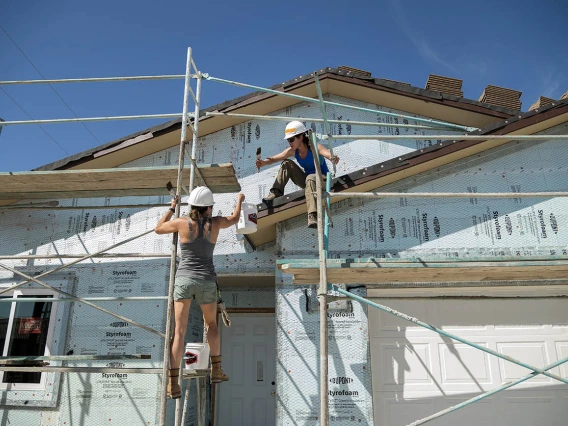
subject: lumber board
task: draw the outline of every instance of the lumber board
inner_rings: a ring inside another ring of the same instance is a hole
[[[328,281],[332,283],[359,284],[374,284],[400,282],[408,283],[415,282],[460,282],[564,279],[568,274],[568,259],[540,260],[496,261],[487,260],[483,261],[428,262],[422,261],[383,262],[379,259],[356,261],[349,259],[329,259],[328,264]],[[294,284],[319,284],[319,260],[309,260],[278,260],[278,266],[283,272],[294,275]]]
[[[167,182],[177,183],[177,166],[160,167],[122,168],[104,169],[18,172],[0,173],[0,200],[52,199],[65,198],[83,198],[164,195],[168,194],[166,187]],[[240,188],[232,163],[198,165],[199,173],[195,173],[195,184],[200,183],[206,185],[215,193],[239,192]],[[190,169],[186,168],[183,172],[183,180],[186,186],[189,182]]]

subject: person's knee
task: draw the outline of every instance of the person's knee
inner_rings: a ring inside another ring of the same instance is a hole
[[[288,159],[284,159],[281,163],[280,167],[283,168],[287,169],[293,166],[294,164],[294,162],[292,160]]]
[[[174,333],[175,337],[179,338],[183,340],[185,337],[186,332],[187,328],[185,325],[178,325],[176,324]]]
[[[315,191],[316,187],[316,176],[315,174],[311,174],[307,176],[305,181],[306,185],[305,184],[306,191],[310,191],[311,192]]]

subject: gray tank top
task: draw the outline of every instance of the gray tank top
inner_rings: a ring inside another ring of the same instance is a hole
[[[211,217],[197,220],[198,236],[192,240],[194,233],[192,228],[193,226],[191,220],[187,218],[190,234],[190,242],[180,244],[181,254],[181,258],[176,275],[181,276],[192,277],[207,280],[216,281],[216,275],[213,260],[213,254],[215,243],[210,242],[212,224]],[[209,224],[207,234],[204,230]]]

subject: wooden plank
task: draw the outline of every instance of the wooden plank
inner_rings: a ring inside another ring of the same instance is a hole
[[[166,168],[137,168],[81,170],[49,171],[5,173],[0,173],[0,183],[3,191],[10,192],[13,187],[21,190],[21,186],[38,185],[52,185],[55,181],[59,186],[63,182],[71,188],[74,184],[79,188],[91,185],[98,187],[105,184],[112,185],[117,188],[129,188],[134,185],[138,188],[161,186],[163,181],[175,181],[177,177],[177,167],[168,167]],[[229,177],[236,176],[232,164],[199,167],[199,169],[204,177]],[[183,174],[185,180],[189,179],[190,169],[184,169]],[[160,185],[155,185],[158,180]]]
[[[345,260],[328,261],[328,281],[335,283],[358,284],[374,284],[398,282],[463,282],[525,280],[564,279],[568,271],[568,260],[552,260],[497,262],[490,261],[442,263],[443,262],[402,262],[398,263],[378,262],[353,262]],[[292,261],[288,263],[284,260],[280,260],[278,266],[285,273],[294,274],[294,284],[315,284],[319,282],[319,260]]]
[[[231,164],[228,165],[231,167],[218,167],[209,165],[205,166],[199,166],[199,170],[202,176],[207,177],[226,177],[233,176],[235,173],[233,168]]]
[[[41,356],[0,356],[0,365],[15,365],[43,361],[80,361],[103,360],[136,359],[151,359],[151,355],[143,354],[121,355],[63,355]]]
[[[328,282],[351,284],[375,284],[395,282],[407,283],[418,282],[457,282],[496,281],[525,280],[552,279],[564,279],[568,271],[568,266],[557,267],[537,268],[530,267],[470,268],[442,268],[422,269],[416,268],[394,269],[367,269],[333,270],[328,271]],[[285,272],[294,274],[294,284],[317,284],[319,280],[319,269],[290,269]]]
[[[206,183],[213,193],[233,193],[241,191],[241,187],[238,183],[230,185],[225,185],[216,181],[207,181]]]
[[[15,200],[61,198],[138,196],[167,195],[168,192],[165,187],[167,182],[177,182],[177,166],[161,167],[124,168],[83,170],[41,171],[0,173],[0,200]],[[215,193],[238,192],[240,188],[232,163],[218,164],[199,165],[199,169],[207,186]],[[190,169],[186,168],[183,172],[184,182],[189,182]]]
[[[56,199],[79,198],[119,197],[130,196],[146,196],[169,195],[168,191],[164,188],[140,189],[135,190],[131,189],[113,190],[103,190],[97,191],[93,190],[85,191],[55,191],[33,192],[5,193],[0,191],[0,201],[12,201],[33,200]]]
[[[85,367],[72,366],[68,367],[48,366],[37,367],[23,366],[0,367],[0,371],[45,372],[57,372],[80,373],[95,374],[108,373],[157,374],[162,374],[163,370],[160,368],[125,368],[103,367],[95,367],[91,366]],[[182,376],[183,379],[187,379],[209,375],[210,370],[194,370],[184,369]]]
[[[388,265],[405,264],[411,264],[424,267],[431,267],[432,265],[443,264],[449,267],[453,267],[465,264],[476,264],[483,263],[498,264],[511,263],[516,264],[521,263],[526,264],[539,262],[543,264],[549,264],[552,262],[568,264],[568,255],[548,255],[544,256],[491,256],[493,257],[482,256],[470,257],[464,260],[446,259],[442,259],[424,260],[420,258],[377,258],[376,257],[327,259],[327,264],[329,268],[356,267],[361,264],[366,265],[384,266]],[[304,258],[302,259],[280,259],[276,261],[280,265],[310,265],[317,261],[317,259]]]

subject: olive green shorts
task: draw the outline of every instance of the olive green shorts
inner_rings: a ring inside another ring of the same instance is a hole
[[[176,276],[174,290],[174,300],[190,299],[194,300],[199,304],[209,304],[217,301],[217,286],[216,281],[206,280],[191,277],[181,276]]]

